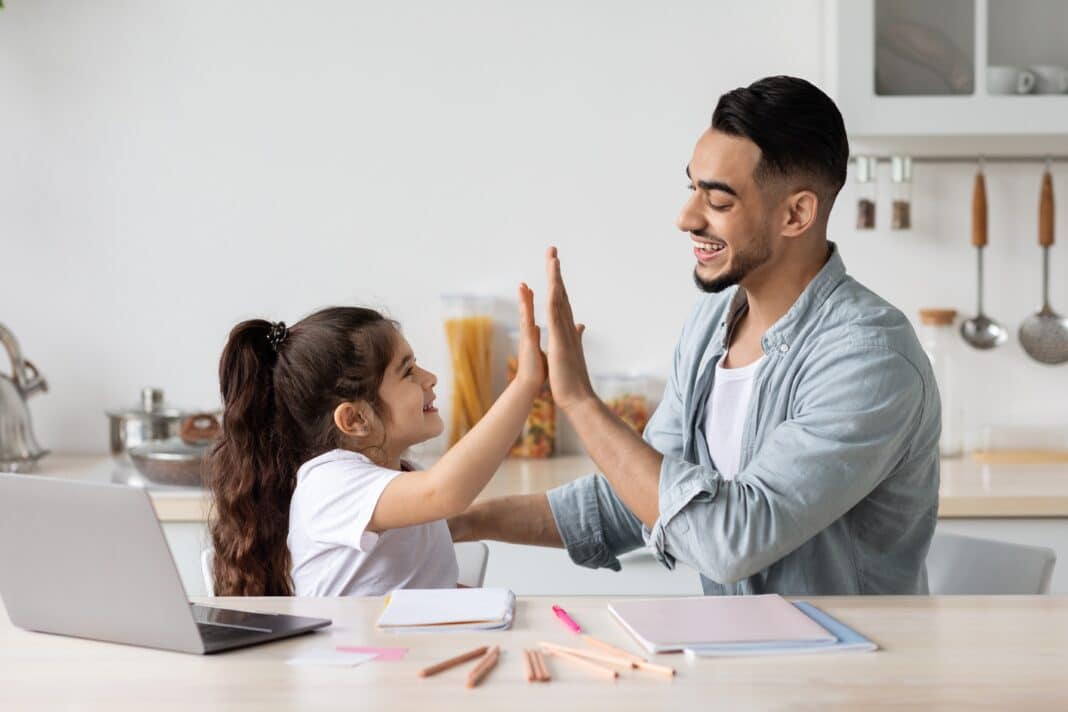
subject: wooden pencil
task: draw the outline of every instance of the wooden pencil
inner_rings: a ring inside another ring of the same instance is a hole
[[[635,667],[639,670],[656,673],[668,677],[674,677],[676,674],[676,670],[671,667],[657,664],[646,661],[635,664]]]
[[[478,648],[448,659],[423,669],[419,671],[419,677],[428,677],[452,668],[470,660],[481,657],[487,653],[488,646],[482,646]]]
[[[626,670],[633,668],[636,664],[627,659],[605,653],[570,647],[542,641],[539,643],[544,649],[561,651],[596,661],[606,665],[620,668]]]
[[[499,646],[494,646],[481,659],[476,665],[468,674],[467,687],[472,688],[478,685],[485,677],[496,665],[499,659],[499,654],[500,650]]]
[[[629,660],[634,663],[648,662],[645,658],[636,655],[589,635],[581,635],[584,642],[605,652],[610,653]]]
[[[569,662],[590,672],[604,678],[614,680],[618,677],[618,672],[614,669],[605,666],[592,660],[556,649],[548,648],[548,653],[553,656]]]
[[[537,678],[539,682],[550,682],[551,678],[543,656],[540,650],[535,649],[531,651],[532,659],[537,672]]]
[[[532,651],[525,649],[523,651],[523,660],[525,673],[528,683],[536,681],[539,677],[535,670],[535,667],[532,658]]]

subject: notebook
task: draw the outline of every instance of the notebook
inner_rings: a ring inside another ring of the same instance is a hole
[[[818,623],[776,593],[751,596],[705,596],[681,598],[639,599],[613,601],[609,603],[609,610],[627,631],[650,653],[659,653],[706,645],[779,642],[832,643],[838,640]]]
[[[463,589],[399,589],[392,592],[387,599],[386,606],[378,620],[377,627],[383,630],[418,632],[452,630],[488,630],[509,628],[514,617],[515,596],[510,590],[502,588],[467,588]]]
[[[788,643],[746,643],[691,647],[684,650],[688,657],[762,656],[777,655],[827,653],[857,651],[873,651],[879,649],[875,643],[808,602],[794,601],[794,606],[835,636],[836,640],[832,642],[805,643],[796,641]]]

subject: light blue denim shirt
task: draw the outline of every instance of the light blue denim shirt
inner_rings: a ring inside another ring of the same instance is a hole
[[[679,559],[699,571],[706,594],[926,594],[925,559],[936,522],[939,479],[940,400],[930,365],[905,315],[849,276],[833,242],[829,259],[786,314],[762,336],[764,359],[757,369],[743,433],[738,474],[732,481],[722,478],[709,454],[704,430],[706,401],[714,384],[715,366],[729,343],[730,330],[747,307],[745,291],[735,287],[718,294],[702,296],[687,321],[675,350],[673,367],[662,400],[644,432],[644,439],[663,455],[659,484],[659,517],[650,531],[629,511],[601,475],[591,475],[550,491],[547,495],[558,529],[573,561],[592,568],[621,568],[616,555],[648,544],[668,569]]]

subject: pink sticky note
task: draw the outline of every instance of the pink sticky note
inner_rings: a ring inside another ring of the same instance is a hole
[[[376,655],[375,661],[392,662],[403,660],[408,648],[390,647],[350,646],[336,646],[337,652],[368,654],[372,654]]]

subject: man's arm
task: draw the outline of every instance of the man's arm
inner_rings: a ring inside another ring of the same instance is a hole
[[[522,544],[551,547],[563,547],[563,543],[545,493],[502,497],[474,504],[463,513],[447,521],[454,541],[472,541],[490,539]]]

